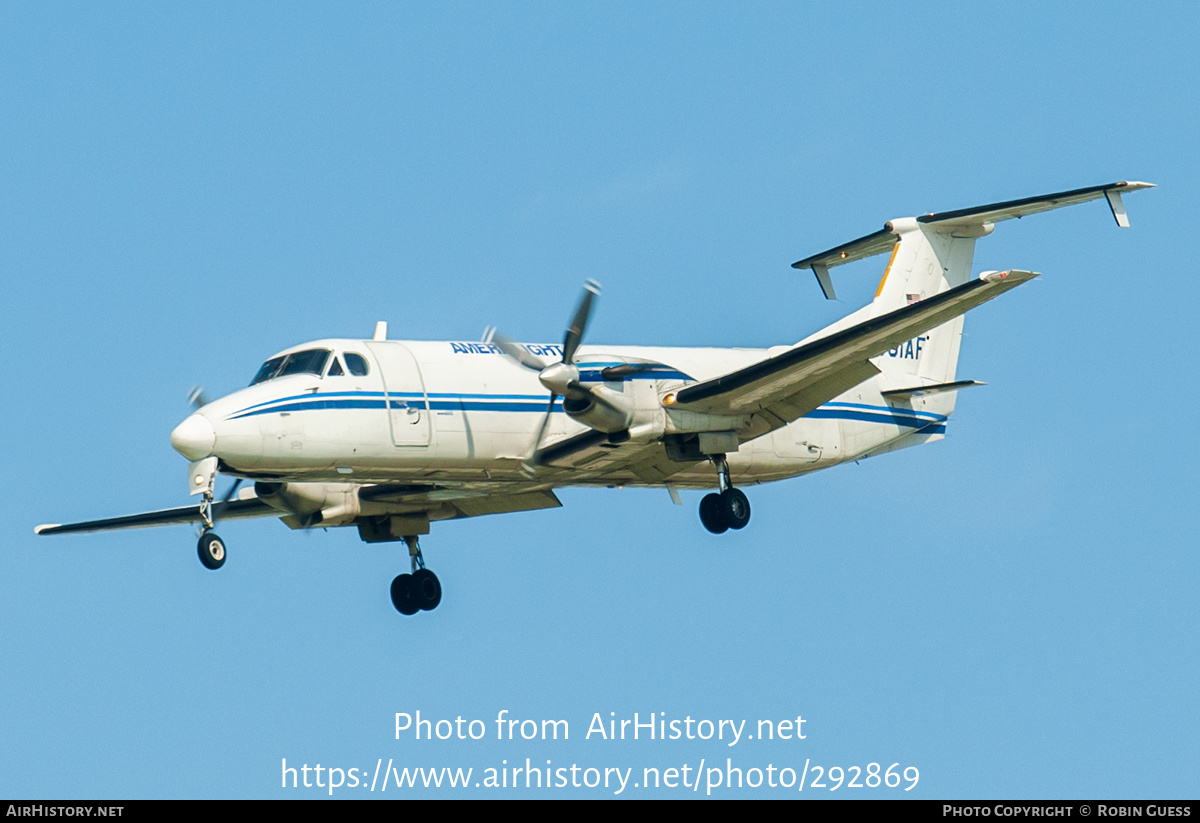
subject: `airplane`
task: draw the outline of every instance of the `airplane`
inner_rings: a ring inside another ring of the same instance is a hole
[[[710,489],[698,505],[701,524],[714,535],[747,527],[752,512],[744,488],[942,439],[959,391],[983,384],[956,376],[964,313],[1039,275],[1018,269],[971,274],[975,243],[1002,221],[1104,198],[1119,227],[1130,226],[1121,196],[1154,184],[1117,182],[953,211],[891,220],[883,228],[792,264],[812,271],[826,299],[835,299],[831,268],[877,255],[891,254],[871,303],[796,343],[761,350],[583,345],[599,286],[589,280],[560,344],[521,344],[493,330],[480,342],[389,341],[385,322],[378,323],[372,339],[324,339],[293,346],[268,357],[247,387],[215,400],[194,397],[195,410],[172,431],[169,442],[189,462],[189,486],[198,504],[95,521],[36,526],[35,534],[59,534],[189,523],[200,524],[199,559],[208,570],[225,564],[226,544],[213,530],[217,521],[273,515],[293,529],[354,526],[366,543],[404,541],[411,567],[391,582],[391,603],[405,616],[439,606],[442,584],[425,563],[419,540],[436,521],[559,507],[555,489],[570,486],[664,486],[680,505],[679,489]],[[220,501],[214,493],[218,473],[236,480]]]

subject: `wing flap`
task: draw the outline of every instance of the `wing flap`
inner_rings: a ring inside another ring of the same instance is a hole
[[[471,517],[494,514],[536,510],[561,507],[563,505],[551,489],[518,494],[497,494],[474,498],[466,498],[453,501],[452,505],[462,517]]]
[[[841,369],[814,383],[807,384],[799,391],[765,404],[761,412],[754,416],[751,430],[739,436],[743,443],[808,414],[829,400],[840,395],[879,373],[879,369],[868,360],[851,362]]]
[[[561,503],[552,490],[539,483],[506,483],[503,491],[498,493],[496,484],[471,483],[450,487],[385,484],[364,487],[359,491],[360,500],[409,507],[419,511],[423,506],[430,511],[447,505],[455,511],[455,517],[468,517],[560,507]]]
[[[848,389],[872,374],[862,366],[864,362],[929,329],[937,326],[1037,276],[1031,272],[1014,270],[1007,272],[989,272],[977,279],[922,301],[869,320],[725,375],[684,388],[675,395],[677,406],[707,413],[736,415],[769,410],[781,400],[797,409],[806,407],[810,410],[840,394],[848,380],[853,380]]]

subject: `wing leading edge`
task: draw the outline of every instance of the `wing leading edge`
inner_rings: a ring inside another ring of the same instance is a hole
[[[756,423],[739,437],[745,442],[804,415],[878,372],[870,359],[1039,275],[1033,272],[1014,270],[1005,272],[988,272],[969,282],[919,302],[866,321],[727,374],[685,388],[676,393],[675,406],[715,415],[755,415]]]
[[[106,531],[203,522],[198,505],[186,506],[105,519],[69,524],[46,524],[35,527],[35,534],[41,535]],[[271,515],[280,516],[280,512],[259,499],[249,499],[214,503],[213,508],[213,518],[218,521],[266,516]]]
[[[362,502],[382,504],[386,515],[388,505],[402,506],[405,513],[443,511],[443,519],[458,518],[559,507],[561,503],[551,490],[539,488],[498,490],[490,489],[447,489],[431,486],[385,485],[362,486],[359,494]],[[198,504],[104,519],[68,524],[46,524],[35,527],[35,535],[95,532],[203,522]],[[257,498],[214,503],[213,519],[219,522],[228,520],[270,516],[286,519],[291,513],[272,506]]]

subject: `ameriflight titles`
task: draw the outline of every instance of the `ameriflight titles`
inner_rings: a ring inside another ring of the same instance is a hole
[[[668,717],[665,711],[617,717],[616,712],[609,712],[607,718],[600,712],[593,713],[584,735],[584,740],[721,740],[731,747],[744,740],[804,740],[807,736],[804,729],[805,718],[761,719],[749,724],[747,720],[695,718],[689,715],[682,717]],[[503,708],[490,723],[480,719],[465,719],[461,715],[452,720],[423,718],[420,711],[395,713],[395,739],[400,740],[403,733],[411,734],[415,740],[478,740],[493,736],[498,740],[570,740],[570,725],[566,719],[527,719],[512,716],[509,710]]]

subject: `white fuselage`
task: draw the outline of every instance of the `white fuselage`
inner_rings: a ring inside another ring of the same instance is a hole
[[[520,464],[528,457],[551,396],[534,373],[515,364],[492,343],[332,340],[313,341],[280,354],[326,348],[332,355],[322,374],[300,373],[274,377],[211,402],[196,412],[213,428],[211,453],[221,458],[224,472],[255,478],[319,482],[384,483],[530,483]],[[742,445],[728,456],[732,476],[741,485],[790,477],[871,454],[941,438],[954,397],[942,395],[900,404],[884,400],[886,373],[865,382],[792,423]],[[652,445],[666,434],[738,429],[741,418],[717,418],[669,409],[662,397],[691,383],[721,375],[766,358],[777,350],[585,346],[575,355],[582,381],[618,392],[637,409],[632,440],[620,448]],[[536,478],[547,485],[663,485],[601,460],[598,465],[545,466]],[[711,488],[716,474],[707,462],[686,463],[666,481],[683,488]],[[542,441],[550,443],[589,429],[565,414],[558,402]],[[602,381],[600,368],[631,362],[649,362],[654,368],[616,380]],[[526,345],[527,349],[549,361],[562,357],[559,345]],[[366,374],[351,374],[345,367],[346,353],[360,354],[367,364]],[[903,348],[875,359],[906,356]]]

